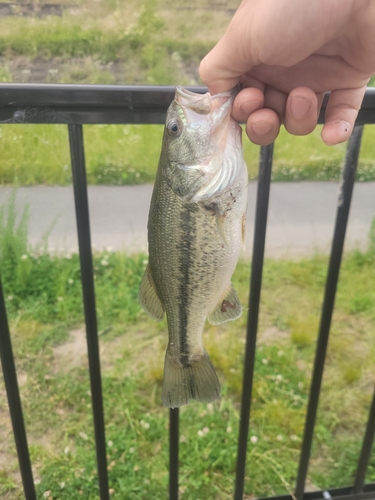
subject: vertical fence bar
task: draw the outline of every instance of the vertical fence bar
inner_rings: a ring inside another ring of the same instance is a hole
[[[24,492],[26,500],[36,500],[36,493],[34,483],[24,421],[23,416],[19,389],[9,329],[1,280],[0,281],[0,355],[5,385],[16,446]]]
[[[273,153],[273,145],[261,147],[260,158],[255,221],[252,263],[251,270],[249,305],[247,325],[247,336],[245,354],[242,400],[238,447],[235,485],[234,500],[242,500],[243,496],[249,424],[255,357],[255,351],[262,277],[267,220]]]
[[[169,447],[170,454],[169,469],[169,500],[178,500],[179,493],[178,489],[179,459],[179,408],[171,408],[169,411],[170,422],[169,433],[169,440],[170,438]]]
[[[106,449],[102,391],[97,322],[96,311],[92,257],[87,188],[82,125],[76,124],[68,124],[74,191],[80,260],[87,340],[90,378],[94,423],[100,499],[109,500],[109,496]]]
[[[310,454],[321,386],[329,334],[339,274],[348,218],[360,147],[363,128],[362,126],[356,126],[348,143],[339,196],[333,240],[324,297],[316,352],[306,419],[295,493],[297,500],[302,500],[304,492]]]
[[[363,489],[370,457],[375,435],[375,391],[374,393],[372,403],[370,410],[367,426],[363,442],[355,479],[353,491],[355,493],[360,493]]]

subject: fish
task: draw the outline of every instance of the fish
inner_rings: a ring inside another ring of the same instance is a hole
[[[209,356],[203,347],[202,338],[206,318],[213,326],[238,318],[242,311],[240,301],[231,281],[244,241],[248,177],[242,149],[241,126],[230,116],[236,91],[223,92],[215,95],[194,93],[182,87],[176,87],[175,96],[167,112],[160,158],[150,206],[148,224],[148,239],[149,255],[148,264],[140,285],[139,300],[144,310],[154,319],[161,321],[166,313],[169,337],[165,356],[162,401],[165,407],[177,408],[193,400],[209,402],[220,397],[220,382]]]

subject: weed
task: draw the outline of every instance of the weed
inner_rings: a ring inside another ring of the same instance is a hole
[[[303,347],[311,345],[315,341],[318,328],[318,318],[314,316],[310,316],[300,315],[297,312],[294,316],[289,319],[288,323],[291,333],[291,338],[294,343],[299,347]]]
[[[5,58],[0,80],[11,81],[12,56],[23,56],[29,68],[32,59],[51,62],[46,78],[49,82],[156,84],[198,84],[197,69],[200,61],[217,40],[228,22],[228,13],[222,10],[208,14],[202,8],[186,10],[186,3],[182,0],[174,5],[173,12],[162,2],[110,2],[102,0],[94,5],[83,2],[72,11],[67,10],[62,17],[53,16],[37,19],[8,17],[1,20],[0,52]],[[0,170],[0,184],[12,184],[16,179],[21,185],[46,184],[67,184],[70,179],[68,152],[64,133],[59,140],[50,127],[28,126],[35,134],[24,133],[24,141],[13,139],[18,135],[15,129],[2,126],[1,132],[4,148]],[[321,126],[312,134],[303,138],[292,137],[282,130],[276,144],[273,177],[274,181],[338,180],[345,151],[345,145],[326,147],[319,137]],[[155,139],[142,132],[133,132],[142,136],[143,146],[137,154],[131,154],[131,147],[124,150],[110,134],[97,145],[88,141],[88,151],[92,146],[96,157],[100,146],[113,152],[103,157],[103,152],[99,153],[100,159],[92,168],[98,175],[89,182],[118,184],[149,182],[152,178],[144,159],[148,148],[155,152]],[[371,126],[366,126],[356,180],[367,181],[375,179],[375,149]],[[244,140],[245,156],[251,180],[257,178],[259,148]],[[21,75],[20,80],[32,81],[32,74]],[[158,153],[152,159],[152,164],[156,165],[158,158]],[[114,170],[118,173],[107,175],[106,171]],[[131,168],[137,175],[127,174]],[[52,151],[45,151],[48,142]],[[42,135],[45,142],[38,140]],[[15,153],[10,144],[17,148]]]
[[[90,61],[85,61],[83,62],[69,65],[69,67],[64,69],[60,78],[61,83],[85,83],[88,81],[93,84],[113,84],[115,79],[113,73],[109,69],[105,69],[105,67],[99,67],[99,65],[90,63]]]
[[[351,301],[350,312],[354,314],[365,311],[374,307],[375,304],[373,295],[366,294],[364,295],[360,295],[353,297]]]
[[[150,183],[154,181],[159,158],[162,140],[163,127],[159,125],[86,125],[84,129],[88,182],[92,185],[99,184],[116,185]],[[33,185],[37,184],[60,185],[68,184],[71,180],[70,162],[66,127],[61,125],[17,125],[0,125],[0,137],[2,141],[2,160],[0,164],[0,184]],[[325,166],[326,146],[313,135],[305,138],[294,138],[285,135],[276,146],[276,155],[273,174],[275,180],[335,180],[339,175],[344,149],[332,150],[336,166],[333,170]],[[244,139],[244,153],[250,179],[255,179],[258,174],[258,166],[259,148]],[[370,127],[364,136],[362,152],[363,159],[375,154]],[[358,180],[371,180],[375,174],[375,169],[363,169],[360,163],[358,173]],[[311,149],[322,152],[320,159],[311,163],[309,158]],[[288,157],[288,166],[280,157],[284,150]]]
[[[29,378],[22,391],[29,431],[36,437],[48,427],[50,447],[32,445],[32,454],[41,476],[38,492],[63,499],[90,498],[97,494],[93,432],[91,426],[89,384],[85,367],[57,366],[52,349],[67,338],[67,326],[82,322],[78,257],[58,258],[39,256],[39,263],[32,261],[39,271],[28,285],[28,297],[16,291],[16,281],[6,284],[8,294],[21,295],[16,309],[13,300],[7,303],[10,314],[16,357]],[[96,291],[101,329],[115,324],[114,335],[101,336],[110,487],[124,498],[146,498],[152,490],[153,498],[165,498],[168,480],[168,448],[166,428],[167,411],[160,407],[161,368],[165,343],[165,323],[161,327],[147,319],[140,309],[136,299],[140,278],[145,267],[144,258],[105,253],[94,257]],[[284,337],[270,345],[259,345],[257,349],[246,485],[247,494],[266,495],[285,492],[293,485],[303,429],[309,374],[314,348],[310,340],[300,348]],[[192,403],[181,410],[181,487],[186,499],[214,497],[220,499],[229,498],[231,494],[239,423],[238,404],[241,389],[243,340],[243,319],[216,329],[212,325],[205,334],[205,343],[223,382],[223,400],[207,405]],[[357,415],[365,415],[370,396],[354,406],[352,397],[357,396],[372,358],[362,359],[360,370],[348,361],[345,336],[339,350],[335,347],[340,370],[345,369],[342,379],[337,379],[335,363],[328,358],[327,375],[330,382],[324,386],[322,397],[326,413],[319,415],[310,478],[320,487],[345,485],[354,473],[362,420],[353,420],[353,406]],[[296,326],[289,318],[289,301],[294,296],[293,306],[300,309],[300,324],[313,335],[317,325],[316,319],[303,316],[319,294],[318,288],[305,286],[302,278],[311,279],[302,269],[323,270],[326,264],[323,258],[299,262],[266,261],[260,324],[267,324],[275,305],[274,296],[289,287],[288,295],[276,307],[291,335]],[[244,302],[249,265],[241,262],[233,280]],[[344,260],[338,310],[342,314],[352,258]],[[350,414],[339,410],[343,402],[339,392],[345,388]],[[346,425],[352,429],[351,437],[338,437],[337,432]],[[369,261],[364,261],[359,272],[362,276],[368,272]],[[346,316],[335,325],[339,332],[348,320]],[[365,309],[360,314],[372,322]],[[341,478],[336,475],[337,466],[341,471]],[[374,349],[373,335],[369,349]],[[370,465],[370,477],[374,472]]]
[[[29,209],[26,205],[18,221],[15,200],[17,191],[13,190],[9,197],[7,206],[0,206],[0,272],[6,279],[12,274],[19,288],[24,288],[26,282],[30,273],[30,264],[27,232],[28,228]]]
[[[344,366],[343,369],[343,375],[344,379],[347,384],[352,384],[358,382],[362,374],[361,368],[357,366]]]
[[[15,489],[16,487],[15,481],[4,471],[0,471],[0,495],[5,495],[6,493],[11,491]]]
[[[5,83],[12,82],[12,75],[10,71],[8,66],[4,66],[0,68],[0,81],[1,83]]]
[[[198,84],[197,68],[201,59],[217,40],[228,22],[228,12],[224,10],[207,13],[198,3],[195,10],[183,0],[176,3],[172,11],[164,2],[111,2],[103,0],[94,4],[84,2],[71,11],[67,9],[62,17],[52,16],[45,18],[1,18],[0,52],[4,58],[3,68],[0,72],[0,80],[10,81],[14,56],[22,57],[28,69],[34,59],[48,66],[46,78],[49,82],[155,84]],[[91,184],[130,184],[153,181],[161,148],[162,126],[108,126],[85,127],[86,154],[88,161],[88,179]],[[2,158],[0,164],[0,184],[33,185],[37,184],[60,185],[68,184],[71,180],[68,143],[66,127],[57,125],[1,125]],[[326,180],[338,180],[345,151],[345,145],[327,147],[319,136],[321,126],[306,137],[292,137],[282,130],[276,144],[273,177],[275,181]],[[375,180],[375,143],[371,126],[366,126],[356,180],[365,181]],[[250,179],[257,179],[259,148],[245,139],[244,152]],[[23,81],[32,81],[32,73],[26,68],[19,79]]]
[[[374,217],[371,223],[369,234],[369,252],[374,253],[375,255],[375,219]]]
[[[1,125],[0,130],[0,138],[2,142],[2,156],[0,166],[0,184],[32,185],[39,184],[67,184],[71,177],[67,127],[59,125],[46,126],[42,125]]]
[[[95,465],[95,449],[85,343],[74,344],[74,351],[63,350],[71,341],[72,329],[83,324],[83,309],[78,255],[59,257],[30,251],[27,240],[27,210],[16,214],[14,192],[7,206],[2,208],[0,239],[2,275],[19,377],[33,463],[40,477],[37,496],[65,499],[94,498],[98,493]],[[145,256],[103,252],[94,254],[94,271],[100,336],[109,480],[111,489],[122,498],[165,498],[168,486],[168,457],[167,410],[160,405],[163,356],[167,340],[165,320],[158,324],[150,320],[139,306],[137,296],[141,278],[147,263]],[[293,489],[303,433],[308,392],[327,264],[327,257],[316,257],[295,262],[266,260],[259,320],[259,340],[256,352],[252,407],[245,487],[246,495],[262,496],[288,493]],[[356,251],[343,259],[328,351],[308,479],[321,488],[345,486],[353,480],[374,384],[373,362],[375,353],[375,314],[363,297],[373,298],[374,253]],[[180,436],[180,489],[185,499],[214,498],[225,500],[231,497],[237,446],[245,325],[245,313],[238,321],[217,327],[209,326],[204,333],[204,343],[218,371],[222,384],[222,399],[209,404],[192,403],[181,409]],[[0,468],[0,492],[8,492],[16,499],[21,489],[9,478],[15,453],[9,446],[8,455],[13,458]],[[233,280],[245,309],[248,294],[249,263],[240,261]],[[11,438],[0,412],[0,441],[7,443]],[[367,480],[375,480],[375,462],[371,456]],[[262,334],[276,323],[279,329],[266,341]],[[3,408],[4,391],[1,387],[0,396]],[[26,263],[28,267],[20,272],[15,271]]]
[[[41,19],[8,19],[3,22],[3,34],[0,38],[0,55],[6,56],[7,60],[20,56],[31,59],[60,61],[75,58],[91,59],[93,67],[97,62],[105,64],[122,61],[127,68],[136,62],[138,75],[134,75],[134,80],[130,80],[125,69],[123,77],[128,83],[146,83],[167,84],[176,82],[191,83],[191,79],[187,75],[184,67],[172,55],[178,52],[172,47],[175,43],[181,55],[181,59],[189,66],[197,66],[200,59],[214,43],[193,42],[189,43],[181,36],[176,40],[171,40],[165,33],[168,26],[151,1],[140,5],[124,6],[114,11],[103,4],[97,7],[102,10],[101,15],[95,15],[91,6],[88,14],[86,6],[79,8],[71,15],[68,10],[63,17],[52,17]],[[57,71],[53,76],[53,81],[62,81],[96,83],[107,83],[114,80],[114,75],[108,70],[104,76],[97,71],[90,71],[86,68],[73,67],[60,76]],[[108,24],[111,29],[106,29]]]

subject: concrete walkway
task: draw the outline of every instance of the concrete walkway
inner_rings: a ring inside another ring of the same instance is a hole
[[[338,195],[338,184],[329,182],[303,182],[299,183],[274,183],[271,187],[271,191],[266,246],[266,254],[273,257],[294,258],[319,252],[328,253],[332,236]],[[147,250],[147,218],[152,189],[151,185],[114,187],[98,186],[89,187],[89,198],[91,221],[92,241],[94,249],[113,248],[134,252]],[[61,252],[77,250],[77,242],[73,192],[72,187],[32,187],[17,189],[17,204],[20,209],[26,204],[30,204],[30,241],[33,245],[37,244],[48,229],[53,225],[48,242],[49,249]],[[375,215],[375,182],[359,183],[355,185],[346,242],[346,250],[358,247],[365,248],[371,222]],[[247,219],[247,232],[245,254],[251,256],[256,193],[256,182],[249,184],[249,199]],[[4,204],[11,190],[7,188],[0,188],[0,205]]]

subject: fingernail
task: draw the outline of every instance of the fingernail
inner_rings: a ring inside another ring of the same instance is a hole
[[[252,123],[252,128],[256,135],[261,136],[263,136],[267,134],[271,131],[273,125],[268,122],[262,121],[257,121],[259,122]]]
[[[240,105],[240,109],[246,114],[249,114],[256,110],[260,108],[262,104],[261,101],[257,100],[250,100],[252,101],[247,101]]]
[[[291,101],[290,105],[292,114],[294,118],[298,121],[305,119],[309,112],[311,108],[311,101],[299,96],[295,96]]]

